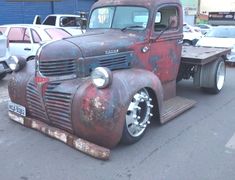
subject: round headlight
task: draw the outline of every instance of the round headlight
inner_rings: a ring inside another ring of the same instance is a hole
[[[12,71],[16,71],[18,68],[19,59],[15,56],[13,56],[9,57],[9,59],[7,61],[8,66],[9,66]]]
[[[98,88],[105,88],[109,85],[111,84],[112,79],[112,75],[111,71],[107,68],[103,67],[98,67],[94,69],[91,74],[91,78],[94,85]]]
[[[26,64],[26,60],[24,58],[20,57],[19,58],[15,56],[11,56],[6,60],[8,61],[6,61],[8,65],[11,70],[16,72],[23,68]]]

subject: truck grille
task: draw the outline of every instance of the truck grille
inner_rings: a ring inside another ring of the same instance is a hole
[[[59,85],[59,83],[50,83],[48,86],[48,87],[45,94],[45,102],[48,116],[52,123],[53,124],[58,127],[62,128],[71,132],[72,131],[71,112],[71,106],[72,94],[68,93],[66,93],[54,90],[55,87]]]
[[[31,116],[32,116],[43,121],[49,122],[48,121],[45,112],[45,108],[41,105],[43,104],[40,98],[40,96],[36,86],[33,81],[30,81],[27,86],[26,92],[26,96],[27,100],[28,110]]]
[[[131,52],[125,52],[123,53],[113,54],[109,55],[105,55],[93,57],[87,58],[87,66],[86,68],[88,72],[90,72],[97,67],[106,67],[110,69],[111,70],[123,69],[130,68],[131,66],[131,62],[133,58],[132,57],[131,58],[132,54]]]
[[[56,60],[44,61],[40,61],[39,66],[39,70],[42,74],[43,75],[47,77],[56,76],[63,76],[76,74],[77,68],[76,60],[74,59],[68,59],[66,60]]]
[[[106,67],[112,70],[117,69],[124,68],[128,67],[128,60],[126,55],[122,55],[120,56],[109,57],[102,59],[100,59],[99,62],[99,66]]]

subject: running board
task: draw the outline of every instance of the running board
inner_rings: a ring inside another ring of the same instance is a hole
[[[160,121],[162,124],[165,123],[170,120],[176,117],[185,111],[193,107],[196,103],[196,101],[189,99],[177,96],[175,97],[170,99],[166,101],[164,101],[163,106],[163,112]]]

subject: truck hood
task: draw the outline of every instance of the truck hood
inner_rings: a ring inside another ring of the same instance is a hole
[[[133,33],[131,32],[127,33],[126,31],[124,32],[120,30],[95,30],[95,32],[93,31],[88,31],[84,34],[83,35],[71,38],[67,38],[66,41],[68,41],[74,44],[79,47],[82,53],[84,58],[87,57],[97,56],[111,54],[132,50],[132,47],[134,44],[144,42],[144,37],[146,37],[143,32],[137,32]]]

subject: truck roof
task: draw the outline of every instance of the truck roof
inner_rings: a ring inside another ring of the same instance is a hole
[[[170,3],[180,3],[180,0],[100,0],[94,4],[93,7],[93,8],[101,6],[105,6],[120,5],[127,5],[144,6],[150,8],[159,4]]]

